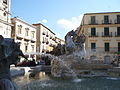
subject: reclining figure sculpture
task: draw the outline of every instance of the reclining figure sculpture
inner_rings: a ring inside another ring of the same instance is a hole
[[[13,39],[7,38],[3,38],[2,34],[1,36],[0,34],[0,90],[18,90],[18,89],[15,84],[15,82],[14,84],[11,78],[10,69],[10,65],[13,64],[17,64],[17,62],[18,62],[20,58],[19,56],[21,56],[25,58],[26,59],[27,59],[24,55],[20,49],[20,45],[17,43],[15,43]]]

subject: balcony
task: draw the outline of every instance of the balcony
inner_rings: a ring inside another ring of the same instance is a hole
[[[99,21],[101,20],[97,20],[93,22],[94,21],[89,21],[88,24],[91,25],[106,24],[120,24],[120,20],[114,19],[116,20],[110,20],[112,19],[108,20],[105,20],[107,21],[103,20]]]
[[[24,38],[23,34],[16,34],[16,37],[20,39],[23,39]]]
[[[33,40],[31,40],[31,43],[35,43],[35,41]]]
[[[102,37],[112,37],[112,32],[106,34],[102,32]]]
[[[35,43],[36,39],[35,37],[31,37],[31,41],[34,41]]]
[[[98,37],[98,35],[89,35],[89,37]]]
[[[90,34],[89,37],[98,37],[98,33],[96,34],[91,35],[93,34]]]
[[[45,32],[41,33],[44,35],[45,35]]]
[[[45,43],[45,41],[42,41],[42,43]]]
[[[49,44],[49,41],[47,41],[46,44]]]
[[[112,20],[107,20],[109,21],[105,20],[107,21],[103,20],[102,19],[102,24],[112,24]]]
[[[118,19],[114,20],[115,25],[116,24],[120,24],[120,20],[116,20]]]
[[[116,32],[115,33],[115,37],[120,37],[120,34]]]
[[[29,40],[31,40],[31,37],[29,36],[25,36],[24,39]]]
[[[112,23],[112,20],[107,20],[109,21],[105,20],[107,21],[101,20],[102,21],[98,22],[100,20],[97,20],[93,22],[91,21],[89,21],[89,25],[93,25],[104,24],[111,24],[115,22],[113,21]],[[120,23],[120,22],[119,21],[119,23]]]
[[[97,25],[98,23],[97,19],[96,21],[92,22],[94,21],[89,21],[89,25]]]
[[[51,39],[54,41],[57,39],[53,38]]]

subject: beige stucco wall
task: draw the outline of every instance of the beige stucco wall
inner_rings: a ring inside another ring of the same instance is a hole
[[[109,19],[111,23],[115,23],[117,19],[117,16],[115,15],[120,15],[120,13],[102,13],[104,14],[99,13],[95,14],[94,13],[92,14],[85,14],[84,17],[83,21],[84,19],[84,24],[90,24],[91,18],[91,16],[95,16],[96,18],[96,23],[99,24],[103,23],[104,17],[105,15],[109,15]]]
[[[30,54],[31,55],[36,53],[36,27],[34,27],[34,26],[29,24],[26,22],[22,20],[17,18],[13,18],[12,21],[12,22],[14,25],[15,36],[13,37],[15,40],[15,42],[20,42],[21,44],[20,43],[20,48],[23,52],[25,55],[29,55],[30,58]],[[22,34],[18,33],[18,26],[21,25],[22,26],[21,33]],[[25,35],[26,31],[26,28],[30,29],[28,31],[28,36]],[[28,47],[27,52],[25,49],[26,45]],[[32,36],[32,32],[34,32],[34,37]],[[34,51],[33,48],[32,47],[34,47]]]
[[[45,26],[41,24],[33,24],[38,28],[36,29],[40,32],[36,34],[38,34],[37,37],[38,35],[37,40],[40,40],[36,42],[38,42],[37,46],[38,45],[37,47],[40,47],[40,49],[39,53],[46,53],[47,51],[51,51],[53,48],[54,47],[50,45],[56,45],[55,41],[53,39],[55,38],[55,34],[53,32],[52,33],[50,29]],[[45,42],[49,41],[48,42],[48,43]],[[43,34],[44,32],[44,36]],[[48,35],[48,36],[47,37],[47,35]],[[50,38],[51,37],[53,38]],[[44,42],[44,43],[43,44],[43,42]]]
[[[82,20],[81,23],[79,34],[79,36],[81,32],[82,33],[81,31],[83,30],[85,35],[86,35],[86,40],[85,45],[87,54],[89,57],[90,59],[90,56],[94,55],[97,56],[98,59],[100,57],[103,61],[104,57],[104,56],[109,55],[111,59],[112,59],[115,54],[116,56],[116,54],[118,51],[118,42],[120,42],[120,37],[116,37],[115,35],[117,32],[117,27],[120,27],[120,24],[116,24],[117,19],[117,15],[120,15],[120,13],[116,12],[118,13],[114,13],[115,12],[111,13],[96,13],[86,14],[84,15]],[[110,35],[112,32],[112,36],[108,37],[103,36],[105,37],[102,36],[102,35],[104,32],[104,27],[108,27],[109,29],[109,33]],[[110,24],[105,24],[103,23],[104,19],[104,15],[108,15],[109,17]],[[109,47],[110,51],[109,52],[105,52],[104,47],[104,43],[109,43],[110,49]],[[91,36],[91,28],[96,28],[96,35],[98,36]],[[96,43],[96,51],[92,51],[91,48],[91,43]],[[96,20],[96,24],[91,24],[91,16],[95,16]]]

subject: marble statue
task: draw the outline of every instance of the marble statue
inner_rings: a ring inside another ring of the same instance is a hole
[[[13,39],[7,38],[3,38],[2,34],[1,36],[0,34],[0,90],[18,90],[18,89],[14,82],[12,81],[10,71],[10,65],[13,64],[17,64],[17,62],[18,62],[20,58],[19,56],[21,56],[25,58],[26,60],[26,58],[20,49],[20,45],[17,43],[15,43]]]
[[[82,34],[79,36],[77,35],[75,31],[71,30],[73,31],[68,32],[65,37],[66,48],[66,52],[67,54],[71,54],[72,52],[77,51],[75,50],[81,51],[85,53],[85,42],[86,38],[84,34]]]
[[[73,36],[73,32],[71,31],[70,33],[69,31],[65,37],[66,49],[66,53],[69,54],[75,51],[75,44],[72,39],[71,36]]]

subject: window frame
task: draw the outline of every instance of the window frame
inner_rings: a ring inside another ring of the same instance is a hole
[[[118,42],[118,52],[120,52],[120,42]]]
[[[104,36],[109,36],[110,35],[109,32],[109,27],[104,27]]]
[[[91,36],[96,36],[96,28],[91,28]]]
[[[25,28],[25,36],[29,36],[29,28]]]
[[[109,17],[110,16],[106,15],[104,17],[104,24],[109,24]]]
[[[91,16],[91,24],[96,24],[96,17],[95,16]]]
[[[120,27],[117,27],[117,36],[120,36]]]
[[[92,51],[96,51],[96,43],[91,43],[91,49]]]
[[[110,43],[106,42],[108,43],[104,43],[104,48],[105,52],[111,51],[110,50]]]
[[[120,24],[120,15],[117,15],[117,23]]]

